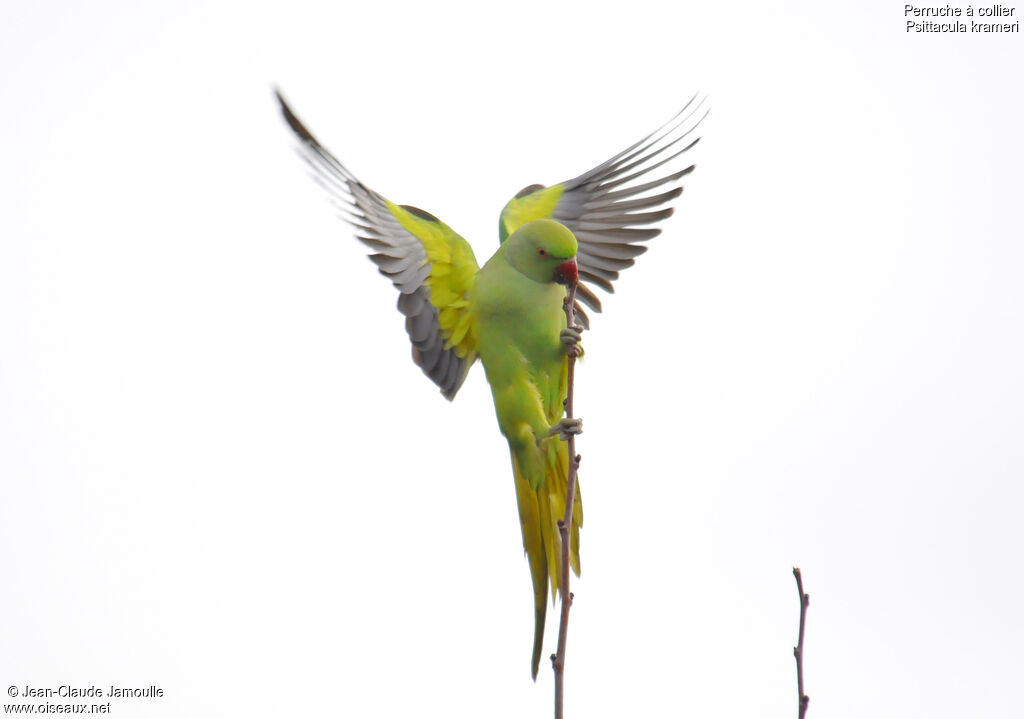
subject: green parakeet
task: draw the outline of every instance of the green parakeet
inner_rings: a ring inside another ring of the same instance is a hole
[[[682,193],[679,180],[694,169],[693,164],[668,174],[650,173],[684,154],[698,142],[692,134],[707,112],[694,97],[670,122],[581,176],[552,186],[530,185],[519,192],[502,210],[499,223],[500,246],[491,258],[480,268],[468,243],[443,222],[416,207],[395,204],[362,183],[314,138],[278,93],[283,116],[298,138],[300,153],[313,169],[316,179],[339,201],[358,238],[374,251],[369,256],[400,293],[398,302],[412,346],[413,360],[450,401],[455,396],[476,358],[481,359],[493,396],[499,427],[509,445],[522,534],[533,585],[535,624],[531,671],[535,680],[542,651],[548,588],[554,600],[560,584],[560,540],[557,524],[565,509],[568,468],[567,443],[559,437],[580,427],[563,419],[567,385],[567,348],[590,322],[577,302],[578,328],[567,328],[563,307],[567,282],[577,282],[577,299],[599,313],[602,305],[587,283],[612,293],[612,283],[647,247],[641,243],[660,234],[660,229],[644,227],[670,216],[672,209],[664,206]],[[584,517],[578,491],[572,512],[570,567],[580,575],[579,532]]]

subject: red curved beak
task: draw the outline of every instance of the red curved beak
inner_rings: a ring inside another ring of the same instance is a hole
[[[555,281],[560,284],[569,285],[574,285],[578,283],[578,270],[575,258],[573,258],[556,266],[554,276]]]

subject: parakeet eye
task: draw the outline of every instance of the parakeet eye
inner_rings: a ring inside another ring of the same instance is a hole
[[[546,256],[547,254],[544,248],[537,248],[537,254],[542,257]]]

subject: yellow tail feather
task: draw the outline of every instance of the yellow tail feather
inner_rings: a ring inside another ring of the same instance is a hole
[[[532,678],[536,679],[542,652],[546,612],[546,597],[550,580],[553,603],[560,588],[560,562],[561,550],[557,522],[564,516],[567,485],[568,461],[567,444],[552,438],[549,444],[556,445],[549,454],[550,459],[544,483],[532,490],[529,481],[522,474],[514,455],[512,459],[517,500],[525,552],[527,556],[534,590],[535,629],[531,667]],[[582,505],[578,484],[573,509],[570,545],[570,565],[576,575],[580,575],[579,542],[579,530],[583,523]]]

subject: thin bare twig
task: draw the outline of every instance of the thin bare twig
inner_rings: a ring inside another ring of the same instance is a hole
[[[570,542],[577,473],[581,457],[575,453],[575,434],[570,434],[568,440],[569,465],[568,469],[565,512],[564,517],[558,523],[561,545],[561,610],[556,654],[551,655],[555,678],[555,719],[563,719],[564,673],[569,612],[573,599],[573,594],[569,591],[570,575]],[[573,413],[574,370],[580,347],[574,344],[569,347],[568,362],[567,396],[565,402],[565,416],[571,418]],[[564,303],[564,308],[568,327],[575,325],[574,308],[576,286],[573,282],[569,287]]]
[[[806,612],[809,605],[809,594],[805,593],[803,589],[801,572],[799,568],[794,567],[793,571],[796,581],[801,604],[799,627],[798,642],[793,651],[796,662],[798,687],[798,719],[804,719],[809,703],[809,698],[804,691],[803,664],[803,650]]]

